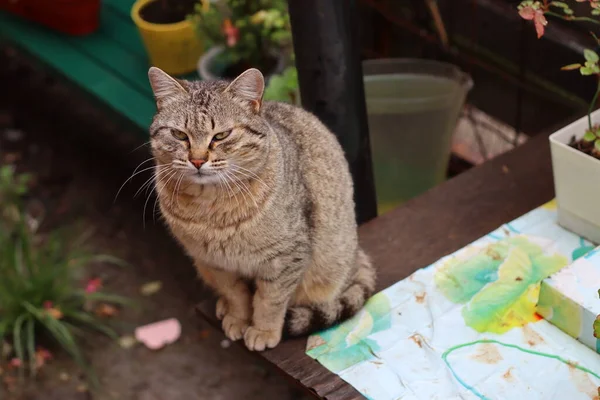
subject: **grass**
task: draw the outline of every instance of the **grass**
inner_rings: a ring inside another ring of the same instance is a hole
[[[90,329],[114,339],[118,338],[116,332],[93,312],[93,305],[99,303],[127,304],[127,300],[119,296],[98,292],[96,287],[86,287],[82,279],[84,267],[94,262],[108,262],[120,265],[124,262],[110,256],[94,255],[84,250],[82,244],[72,238],[68,231],[57,231],[42,235],[36,233],[24,208],[22,199],[27,192],[28,176],[16,175],[11,167],[0,167],[0,341],[5,340],[12,344],[13,356],[17,358],[21,377],[28,373],[35,376],[38,366],[38,349],[44,340],[60,345],[86,373],[93,386],[97,383],[92,370],[84,356],[80,344],[82,338]]]

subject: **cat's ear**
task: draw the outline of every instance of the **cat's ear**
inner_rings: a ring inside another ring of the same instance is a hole
[[[265,82],[262,74],[258,69],[252,68],[240,74],[225,90],[225,92],[229,92],[235,96],[236,98],[249,105],[254,112],[259,113],[262,102],[263,95],[265,88]]]
[[[156,101],[158,109],[160,109],[166,104],[187,93],[186,89],[182,85],[179,81],[175,79],[160,69],[155,67],[151,67],[148,72],[149,79]]]

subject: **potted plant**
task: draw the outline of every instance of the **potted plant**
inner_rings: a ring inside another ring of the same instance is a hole
[[[583,56],[585,60],[583,64],[570,64],[561,69],[569,71],[579,71],[581,75],[595,77],[596,90],[586,116],[550,135],[550,142],[555,189],[558,206],[558,221],[560,225],[596,243],[600,243],[600,209],[597,204],[596,200],[600,194],[598,183],[600,179],[600,110],[594,111],[600,90],[600,76],[599,55],[593,50],[585,48]],[[577,17],[568,2],[552,1],[522,1],[518,7],[519,14],[525,19],[534,23],[538,38],[542,37],[548,22],[545,16],[553,16],[569,21],[582,21],[600,23],[595,17],[600,15],[600,0],[574,0],[578,3],[589,3],[591,17]],[[599,39],[592,33],[597,43]]]
[[[264,95],[265,100],[273,101],[277,101],[289,103],[296,105],[301,105],[298,84],[297,70],[294,66],[289,66],[284,69],[282,73],[271,76],[266,88]]]
[[[60,32],[71,35],[85,35],[93,32],[99,27],[99,20],[100,0],[55,0],[51,1],[45,0],[0,0],[0,10],[4,10],[40,24]]]
[[[259,1],[237,0],[202,0],[196,6],[195,11],[189,18],[196,28],[198,33],[210,48],[198,61],[198,73],[202,79],[211,80],[222,78],[233,79],[247,69],[252,67],[260,69],[268,81],[271,75],[283,72],[288,57],[291,53],[291,35],[290,24],[285,0],[265,0]]]
[[[196,69],[196,63],[203,50],[202,42],[196,34],[192,23],[186,18],[193,10],[198,0],[137,0],[131,11],[131,16],[139,31],[149,56],[151,64],[173,75],[180,75],[192,72]]]

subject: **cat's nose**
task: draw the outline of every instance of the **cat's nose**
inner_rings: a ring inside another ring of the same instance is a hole
[[[190,159],[190,161],[196,168],[200,169],[200,168],[206,161],[207,160],[197,159]]]

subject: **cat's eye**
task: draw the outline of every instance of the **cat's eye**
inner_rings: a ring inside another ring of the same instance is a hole
[[[173,129],[172,132],[172,134],[176,139],[184,141],[184,140],[188,140],[188,138],[187,134],[178,130]]]
[[[216,135],[213,136],[213,140],[215,141],[219,141],[224,139],[228,137],[231,133],[231,130],[227,130],[229,131],[224,131],[216,134]]]

